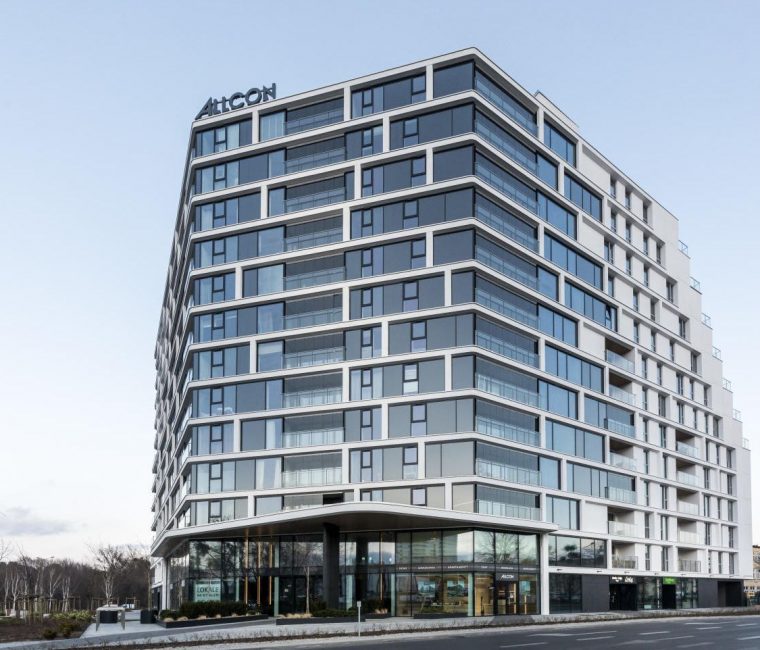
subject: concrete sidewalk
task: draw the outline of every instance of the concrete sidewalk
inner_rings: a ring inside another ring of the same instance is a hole
[[[134,620],[128,620],[124,631],[119,624],[102,624],[97,632],[92,624],[79,639],[19,642],[0,644],[0,648],[55,650],[60,649],[114,646],[177,644],[205,642],[227,643],[254,642],[321,637],[343,637],[357,635],[358,623],[323,623],[276,626],[273,618],[267,620],[220,624],[212,627],[167,630],[155,624],[143,625]],[[369,621],[361,624],[362,636],[367,636],[435,631],[477,629],[539,625],[585,623],[678,617],[732,616],[741,615],[760,615],[760,606],[748,608],[730,608],[675,610],[662,610],[585,614],[542,615],[428,619],[392,618]]]

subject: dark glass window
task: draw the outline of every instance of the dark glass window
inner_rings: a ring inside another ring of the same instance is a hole
[[[574,166],[576,165],[576,151],[575,144],[549,123],[544,121],[544,143],[568,163]]]

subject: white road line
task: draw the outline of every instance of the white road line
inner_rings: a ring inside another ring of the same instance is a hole
[[[689,638],[694,638],[694,635],[683,635],[685,636],[668,637],[664,637],[660,639],[657,639],[657,641],[666,641],[679,640]]]
[[[755,635],[757,636],[739,637],[738,636],[737,640],[744,641],[749,640],[753,640],[760,639],[760,635]]]
[[[741,627],[756,626],[759,624],[757,623],[743,623],[741,624],[736,624],[736,627]]]
[[[532,637],[541,637],[545,636],[550,637],[570,637],[575,635],[571,633],[536,633],[528,636]]]
[[[516,648],[532,646],[540,645],[544,645],[548,642],[534,642],[532,643],[528,643],[509,645],[503,645],[499,647],[501,648]]]
[[[676,646],[679,648],[691,648],[703,646],[708,645],[713,645],[713,642],[707,641],[703,642],[697,643],[692,643]]]
[[[666,630],[667,631],[661,631],[645,632],[639,634],[643,636],[649,635],[668,634],[671,632]]]
[[[582,637],[574,639],[577,641],[594,641],[606,639],[611,639],[616,637],[613,635],[609,635],[608,636],[604,636]]]

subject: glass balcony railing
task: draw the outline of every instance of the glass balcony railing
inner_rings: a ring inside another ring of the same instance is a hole
[[[535,446],[539,446],[539,434],[535,431],[522,428],[478,415],[476,418],[476,431],[484,435],[523,443]]]
[[[476,116],[475,125],[475,132],[485,140],[516,163],[534,175],[538,175],[538,167],[535,158],[530,158],[522,151],[516,147],[496,129],[485,121]]]
[[[613,555],[611,559],[612,561],[612,568],[627,569],[637,569],[638,559],[636,556],[626,555]]]
[[[297,119],[288,120],[285,125],[285,134],[288,135],[332,124],[343,120],[343,108],[335,108],[316,114],[307,116]]]
[[[301,352],[286,353],[284,356],[284,362],[285,368],[293,368],[306,367],[331,363],[339,362],[344,360],[344,347],[335,347],[326,349],[299,351]]]
[[[478,177],[517,203],[534,213],[538,214],[538,203],[533,195],[531,196],[525,192],[521,191],[508,181],[502,174],[506,175],[506,172],[500,172],[499,168],[478,158],[475,164],[475,172]]]
[[[630,490],[608,486],[605,489],[605,497],[610,500],[633,504],[636,503],[636,492]]]
[[[695,458],[699,458],[699,451],[697,447],[681,441],[676,441],[676,450],[680,453]]]
[[[609,457],[609,461],[611,466],[638,472],[638,465],[634,459],[614,452],[610,452]]]
[[[287,393],[283,394],[283,406],[286,408],[295,408],[324,405],[340,402],[342,398],[342,388],[324,388],[312,390]]]
[[[625,403],[634,407],[635,403],[635,396],[633,393],[609,384],[607,393],[609,397]]]
[[[538,288],[538,279],[517,268],[508,262],[492,252],[481,246],[475,246],[475,256],[476,260],[495,270],[503,275],[535,290]]]
[[[515,107],[515,101],[487,78],[477,73],[475,83],[475,91],[496,107],[503,113],[512,119],[532,134],[537,136],[537,125]]]
[[[475,337],[475,344],[480,347],[487,349],[500,355],[534,367],[538,367],[538,355],[532,352],[517,347],[481,331],[477,331]]]
[[[538,241],[520,230],[516,228],[499,216],[495,210],[489,209],[488,205],[481,201],[476,201],[475,215],[476,219],[488,225],[507,237],[529,249],[538,252]]]
[[[476,389],[524,404],[536,407],[539,407],[539,395],[505,382],[476,372]]]
[[[529,485],[540,485],[540,472],[538,471],[515,467],[482,459],[476,459],[476,474],[481,477]]]
[[[701,562],[697,560],[679,560],[679,571],[684,572],[701,573]]]
[[[291,251],[320,246],[342,241],[343,237],[343,233],[341,228],[337,228],[309,233],[285,238],[285,251]]]
[[[475,503],[477,513],[482,514],[505,517],[534,520],[541,520],[540,508],[536,508],[509,504],[487,500],[478,499]]]
[[[314,208],[339,202],[344,201],[346,197],[346,193],[345,188],[338,188],[298,197],[289,198],[284,201],[284,212],[287,213]]]
[[[681,483],[692,486],[697,487],[702,487],[702,482],[698,476],[693,474],[688,473],[683,471],[678,471],[677,474],[676,480]]]
[[[341,281],[345,278],[345,270],[342,266],[337,268],[329,269],[284,277],[284,288],[287,290],[298,289]]]
[[[329,428],[325,429],[282,433],[283,447],[286,448],[339,444],[344,441],[344,432],[343,428]]]
[[[685,531],[678,530],[678,540],[680,543],[697,544],[701,544],[702,540],[699,534],[695,532]]]
[[[679,501],[677,505],[677,511],[680,513],[695,516],[699,516],[699,508],[698,504],[680,501]]]
[[[610,350],[605,350],[605,357],[607,362],[632,374],[634,373],[635,366],[633,361],[631,361],[620,355]]]
[[[316,486],[339,484],[342,482],[342,474],[341,467],[327,467],[325,468],[319,468],[303,469],[291,471],[284,471],[282,474],[282,484],[284,488]]]
[[[607,418],[604,421],[604,428],[612,432],[617,433],[632,438],[636,438],[636,431],[634,425]]]
[[[285,163],[285,173],[293,173],[303,171],[344,161],[346,156],[344,147],[334,149],[311,154],[288,160]]]
[[[633,524],[614,521],[608,521],[608,533],[612,535],[629,537],[640,538],[639,529]]]
[[[507,302],[490,294],[482,289],[476,288],[475,293],[475,302],[491,310],[535,329],[538,329],[538,317],[534,314],[529,313],[518,309]]]
[[[320,310],[285,316],[285,329],[292,329],[327,324],[340,321],[342,318],[342,308],[334,308],[332,309]]]

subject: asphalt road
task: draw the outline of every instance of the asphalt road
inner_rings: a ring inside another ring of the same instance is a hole
[[[606,650],[610,648],[690,649],[695,648],[730,650],[760,650],[760,616],[677,618],[660,620],[652,619],[598,623],[522,627],[516,629],[482,630],[394,635],[381,638],[365,639],[321,640],[317,642],[300,642],[292,640],[286,644],[289,650],[312,650],[317,646],[321,648],[353,648],[385,650],[403,648],[411,650],[457,650],[461,649],[480,650]],[[254,646],[255,650],[282,645],[262,643]]]

